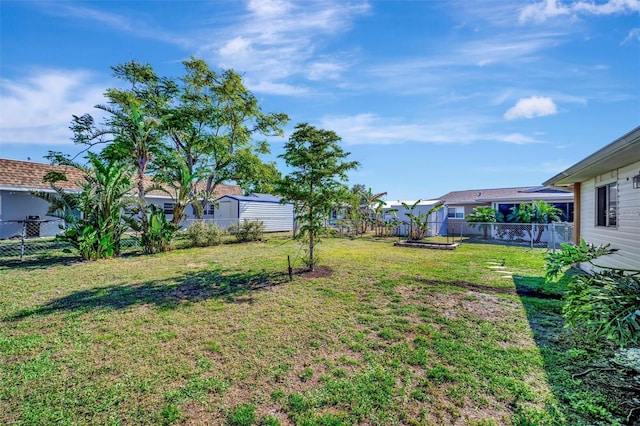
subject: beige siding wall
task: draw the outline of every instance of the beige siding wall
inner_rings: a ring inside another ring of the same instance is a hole
[[[467,223],[466,219],[460,219],[448,218],[448,231],[450,234],[459,235],[462,233],[462,235],[477,235],[483,233],[480,229],[472,227]],[[464,214],[465,216],[472,212],[475,207],[482,206],[487,206],[487,204],[471,204],[461,205],[451,204],[450,207],[460,208],[464,208]]]
[[[640,189],[634,189],[632,185],[632,177],[640,173],[640,161],[631,165],[596,177],[582,183],[581,192],[582,199],[581,204],[582,213],[581,222],[581,230],[582,236],[587,242],[599,244],[610,243],[612,248],[619,249],[617,253],[597,259],[594,263],[608,267],[640,269]],[[618,208],[617,227],[596,227],[596,188],[608,184],[618,182]],[[588,269],[587,265],[583,265],[584,269]]]

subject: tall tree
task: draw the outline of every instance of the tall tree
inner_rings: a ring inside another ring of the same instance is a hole
[[[308,238],[308,267],[313,272],[316,262],[314,255],[314,250],[318,235],[325,229],[324,225],[332,207],[339,204],[348,192],[348,187],[342,182],[347,179],[346,172],[359,166],[359,162],[345,160],[351,154],[345,151],[338,145],[341,139],[335,132],[316,128],[306,123],[300,123],[295,126],[295,130],[285,145],[285,152],[278,157],[283,158],[292,171],[279,182],[277,191],[285,200],[294,202],[294,210],[297,218],[302,224],[297,238]]]
[[[138,199],[137,211],[145,250],[150,252],[151,248],[146,242],[149,229],[145,198],[145,176],[152,160],[162,149],[161,115],[169,106],[172,97],[178,89],[171,79],[158,77],[150,65],[133,61],[112,67],[115,76],[129,84],[125,89],[111,88],[104,93],[108,103],[94,106],[105,115],[103,123],[96,124],[92,115],[73,116],[71,128],[73,132],[74,142],[86,145],[88,149],[104,144],[104,148],[100,155],[112,161],[128,161],[136,167],[136,183]]]
[[[205,61],[193,57],[183,62],[185,74],[180,81],[180,90],[172,107],[168,112],[171,117],[166,125],[172,144],[170,148],[177,151],[193,179],[189,184],[190,190],[181,192],[193,198],[198,194],[200,206],[193,210],[198,218],[206,204],[214,199],[216,186],[225,181],[236,181],[246,190],[271,189],[279,174],[273,163],[264,163],[259,156],[269,153],[269,145],[265,140],[255,141],[255,136],[283,136],[283,126],[290,120],[284,113],[264,113],[254,95],[245,87],[241,76],[231,69],[218,73],[210,69]]]

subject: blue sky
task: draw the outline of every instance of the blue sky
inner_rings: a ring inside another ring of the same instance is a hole
[[[640,0],[578,1],[563,0],[395,1],[326,0],[314,1],[259,0],[251,1],[1,1],[0,11],[0,157],[41,162],[50,149],[75,154],[79,149],[71,143],[68,127],[72,116],[94,111],[105,89],[117,85],[109,66],[132,60],[150,63],[161,76],[181,76],[181,61],[192,55],[205,59],[214,69],[233,68],[243,76],[265,111],[285,112],[292,118],[286,136],[299,121],[335,131],[361,167],[350,175],[350,183],[362,183],[377,192],[388,191],[388,200],[434,198],[452,190],[537,185],[640,124]],[[272,141],[273,158],[282,152],[283,139]]]

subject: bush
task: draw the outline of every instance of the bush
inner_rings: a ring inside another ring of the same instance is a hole
[[[207,223],[204,221],[195,221],[186,229],[185,234],[192,247],[204,247],[218,245],[221,243],[221,232],[218,228],[215,223]]]
[[[147,207],[147,213],[148,227],[147,232],[142,234],[142,241],[145,253],[156,253],[168,251],[171,247],[171,242],[179,227],[167,219],[166,215],[161,208],[156,205],[152,204]]]
[[[261,221],[249,221],[248,219],[244,219],[242,223],[237,225],[233,225],[230,229],[230,232],[235,235],[238,242],[242,242],[257,241],[261,240],[264,233],[264,223]]]
[[[598,268],[590,274],[573,275],[570,280],[563,310],[568,325],[583,325],[597,336],[604,336],[622,347],[640,342],[640,271],[609,268],[594,264],[591,260],[615,252],[607,245],[595,246],[582,240],[578,246],[562,244],[563,249],[557,253],[550,254],[547,259],[547,282],[556,277],[563,269],[577,263],[586,262]]]

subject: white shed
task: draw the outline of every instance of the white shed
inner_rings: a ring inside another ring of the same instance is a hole
[[[395,214],[399,220],[408,224],[410,219],[407,215],[411,211],[404,207],[403,203],[410,207],[417,201],[401,201],[386,201],[383,207],[384,216],[386,220],[391,219],[394,213],[386,213],[392,210],[396,210]],[[446,209],[441,209],[436,212],[431,214],[428,219],[429,225],[429,231],[427,236],[441,235],[444,232],[446,232]],[[420,200],[412,211],[415,216],[425,214],[442,202],[439,200]],[[408,234],[409,227],[406,225],[400,227],[399,232],[402,236]]]
[[[225,228],[233,224],[238,223],[246,219],[252,221],[261,221],[265,224],[265,232],[293,231],[293,221],[294,223],[293,203],[281,203],[281,197],[268,194],[262,194],[254,193],[246,196],[228,195],[221,197],[217,199],[213,217],[217,225],[221,228]]]

